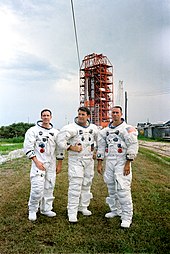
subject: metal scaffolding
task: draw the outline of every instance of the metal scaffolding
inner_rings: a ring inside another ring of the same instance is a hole
[[[110,111],[113,105],[113,95],[114,91],[113,84],[113,67],[107,57],[101,54],[97,54],[93,53],[84,57],[84,59],[80,68],[80,105],[85,106],[89,108],[91,112],[91,121],[98,126],[102,126],[103,127],[107,126],[110,121],[111,116]]]

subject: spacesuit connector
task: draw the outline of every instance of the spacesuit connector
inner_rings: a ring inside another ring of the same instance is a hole
[[[28,150],[30,151],[26,152],[26,156],[30,159],[34,157],[35,156],[37,155],[35,154],[34,150]]]
[[[56,159],[59,160],[63,160],[65,155],[64,152],[62,153],[57,154]]]
[[[133,161],[135,157],[135,155],[133,154],[127,154],[126,156],[126,160],[131,161]]]

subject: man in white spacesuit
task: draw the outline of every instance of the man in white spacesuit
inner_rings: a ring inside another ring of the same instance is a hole
[[[122,108],[119,106],[114,106],[112,110],[112,121],[109,126],[103,129],[99,132],[98,139],[98,147],[97,156],[98,162],[97,169],[100,174],[102,174],[102,162],[104,158],[106,162],[104,176],[104,180],[107,185],[109,197],[106,198],[106,202],[109,206],[111,211],[104,216],[107,218],[112,218],[115,216],[121,216],[121,227],[125,228],[129,228],[132,222],[133,210],[133,206],[131,194],[131,186],[132,176],[131,163],[137,155],[138,151],[138,142],[137,138],[138,134],[135,128],[127,124],[122,118]]]
[[[85,107],[80,107],[78,110],[78,117],[75,118],[75,122],[71,124],[64,126],[59,133],[57,141],[60,148],[63,149],[68,150],[68,175],[69,179],[68,198],[68,203],[67,207],[69,220],[71,222],[77,222],[77,214],[79,210],[84,215],[89,216],[93,213],[87,209],[90,203],[92,196],[91,190],[92,180],[94,176],[94,161],[93,157],[96,143],[97,139],[98,129],[96,125],[90,123],[89,119],[90,117],[90,110]]]
[[[31,189],[30,193],[29,204],[28,202],[29,210],[29,220],[34,221],[37,219],[37,212],[40,206],[40,212],[48,217],[52,217],[56,216],[56,213],[52,211],[54,198],[53,194],[55,183],[56,177],[56,173],[59,173],[61,170],[63,155],[63,151],[57,149],[57,135],[59,131],[53,128],[53,126],[50,122],[52,117],[52,112],[48,109],[44,109],[41,113],[41,120],[37,122],[37,125],[32,127],[28,129],[25,135],[24,146],[24,151],[27,157],[32,160],[32,164],[30,174]],[[58,161],[56,168],[56,157]]]

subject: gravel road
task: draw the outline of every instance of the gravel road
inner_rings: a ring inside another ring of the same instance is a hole
[[[143,141],[139,140],[139,146],[144,147],[158,153],[159,154],[165,156],[170,157],[170,142],[155,142]]]

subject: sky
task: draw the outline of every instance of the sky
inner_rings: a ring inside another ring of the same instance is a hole
[[[78,58],[76,49],[71,0],[0,0],[0,127],[20,122],[36,123],[40,118],[41,109],[50,108],[53,114],[52,122],[55,128],[59,128],[68,123],[72,122],[77,113],[79,105],[79,87],[80,83]],[[156,123],[170,121],[170,0],[73,0],[80,59],[82,61],[85,56],[93,53],[105,55],[113,65],[114,95],[115,105],[117,99],[119,80],[123,80],[123,93],[127,91],[128,103],[128,123],[134,125],[140,122],[147,122]]]

